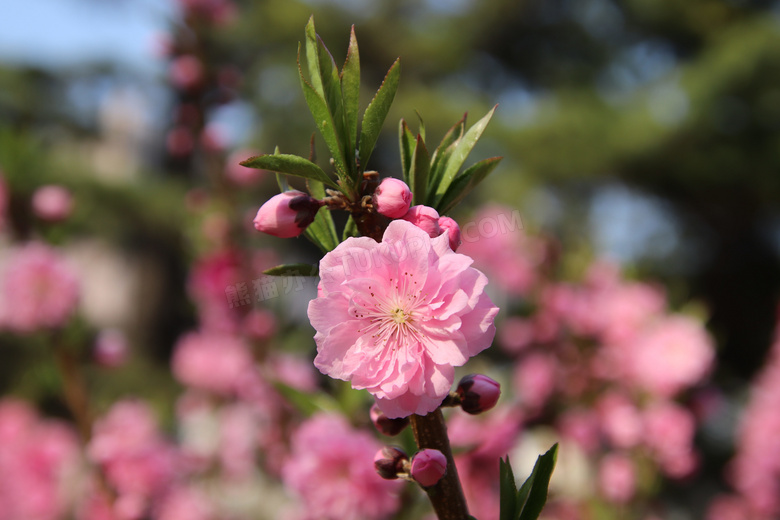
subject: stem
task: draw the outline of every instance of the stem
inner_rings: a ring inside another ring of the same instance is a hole
[[[83,445],[87,444],[91,437],[91,419],[85,383],[76,361],[72,355],[59,344],[54,350],[63,383],[63,390],[66,404],[74,420]]]
[[[469,515],[467,506],[454,461],[447,434],[446,425],[441,410],[438,409],[424,416],[412,415],[410,419],[415,439],[420,449],[435,449],[444,454],[447,460],[447,471],[444,477],[435,485],[425,489],[432,504],[439,520],[469,520]]]

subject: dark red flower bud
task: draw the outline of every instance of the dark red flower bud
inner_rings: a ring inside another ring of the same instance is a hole
[[[498,382],[482,374],[470,374],[462,378],[459,383],[456,391],[461,401],[461,406],[464,411],[470,414],[478,414],[493,408],[496,404],[500,395],[500,386]]]
[[[396,418],[392,419],[387,417],[379,408],[375,403],[370,410],[370,416],[373,423],[377,430],[381,433],[388,436],[393,436],[397,435],[406,428],[410,421],[409,417]]]
[[[393,446],[386,446],[379,450],[374,457],[374,465],[377,472],[382,478],[390,480],[397,479],[399,475],[405,472],[404,466],[409,457],[406,454],[401,448]]]

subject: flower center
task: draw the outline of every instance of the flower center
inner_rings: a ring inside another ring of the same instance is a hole
[[[400,325],[405,323],[411,320],[411,313],[407,314],[403,309],[397,307],[391,311],[391,316],[395,323]]]

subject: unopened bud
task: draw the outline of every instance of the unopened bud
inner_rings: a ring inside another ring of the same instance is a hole
[[[381,449],[375,454],[374,461],[374,465],[377,472],[382,478],[390,480],[398,479],[399,474],[405,473],[404,464],[408,461],[408,457],[402,449],[394,446],[386,446]]]
[[[461,234],[459,226],[455,220],[447,216],[439,217],[438,223],[443,232],[448,233],[449,243],[452,251],[456,251],[461,242]]]
[[[392,419],[387,417],[379,408],[375,403],[370,410],[370,416],[374,425],[379,432],[387,436],[393,436],[397,435],[406,428],[410,421],[409,417],[396,418]]]
[[[406,214],[402,218],[410,222],[427,233],[431,238],[435,238],[441,235],[442,230],[439,224],[439,214],[434,208],[422,205],[418,205],[410,208]]]
[[[391,178],[384,178],[374,193],[374,203],[378,213],[390,218],[400,218],[404,216],[409,209],[412,199],[412,193],[408,185],[399,179]]]
[[[447,461],[442,452],[434,449],[424,449],[414,455],[411,462],[411,474],[412,478],[424,487],[429,487],[435,485],[445,475],[447,468]]]
[[[33,211],[40,219],[51,222],[56,222],[64,220],[71,214],[73,207],[73,197],[69,190],[60,185],[46,185],[37,189],[33,194],[32,203]]]
[[[317,212],[321,206],[321,202],[302,192],[293,190],[281,193],[268,200],[259,210],[253,222],[256,230],[282,238],[289,238],[299,236],[313,221]]]
[[[470,374],[462,378],[459,383],[456,391],[461,401],[461,406],[464,411],[470,414],[478,414],[493,408],[496,404],[500,395],[500,386],[498,382],[482,374]]]

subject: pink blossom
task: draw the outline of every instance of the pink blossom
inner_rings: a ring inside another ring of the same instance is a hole
[[[539,411],[554,393],[559,376],[559,364],[554,357],[546,353],[540,353],[534,352],[518,361],[515,366],[513,377],[514,387],[524,408],[530,411]]]
[[[389,218],[403,218],[409,209],[412,199],[412,194],[407,184],[398,179],[389,177],[382,180],[382,181],[375,191],[373,198],[377,212]]]
[[[664,397],[670,397],[682,390],[701,382],[711,369],[714,361],[714,347],[711,339],[699,322],[681,315],[676,315],[659,320],[649,329],[640,334],[630,347],[630,371],[629,375],[632,381],[652,393]]]
[[[127,339],[123,333],[116,329],[105,329],[98,334],[93,350],[93,355],[96,362],[105,367],[113,368],[121,366],[126,362],[128,354],[128,346]]]
[[[376,474],[373,463],[374,456],[381,446],[374,438],[365,432],[353,430],[341,416],[320,414],[314,416],[301,425],[291,438],[291,453],[282,470],[283,483],[300,497],[308,514],[306,518],[321,520],[370,520],[386,518],[398,509],[398,482],[385,480]]]
[[[410,222],[427,233],[431,238],[435,238],[442,234],[442,230],[439,224],[439,213],[433,208],[422,205],[418,205],[410,208],[401,218]]]
[[[219,456],[223,472],[228,476],[239,479],[248,477],[255,471],[256,465],[255,455],[259,445],[258,438],[259,422],[260,418],[256,410],[248,404],[241,403],[224,407],[219,414],[220,431]]]
[[[514,316],[505,319],[498,329],[498,336],[500,344],[508,354],[517,354],[534,342],[534,325],[530,320]]]
[[[241,326],[243,334],[249,339],[264,341],[269,339],[275,334],[276,330],[277,319],[274,313],[267,309],[257,308],[251,310],[244,318]]]
[[[292,190],[275,195],[260,207],[254,220],[254,227],[258,231],[282,238],[290,238],[298,236],[304,232],[309,225],[313,222],[317,212],[321,208],[321,203],[303,192]]]
[[[314,392],[317,388],[317,377],[310,360],[304,360],[303,357],[290,354],[279,353],[269,358],[268,361],[269,368],[274,380],[278,381],[286,385],[304,392]]]
[[[448,233],[450,247],[453,251],[457,250],[461,243],[461,231],[456,221],[448,216],[443,216],[439,218],[438,223],[443,232]]]
[[[624,504],[632,499],[636,491],[636,470],[633,462],[628,456],[615,453],[605,455],[599,464],[598,477],[598,481],[601,492],[604,497],[611,502],[619,504]]]
[[[214,511],[214,507],[202,491],[192,487],[185,487],[181,486],[171,490],[162,500],[154,516],[155,520],[209,520],[217,518]]]
[[[204,69],[200,60],[196,57],[192,55],[182,55],[174,59],[170,65],[169,76],[171,82],[176,88],[183,89],[190,89],[199,85],[203,78],[204,74]]]
[[[619,393],[612,392],[602,395],[597,404],[597,409],[603,432],[609,441],[618,448],[632,448],[641,442],[643,429],[642,418],[634,403],[625,396]]]
[[[34,192],[32,200],[32,207],[35,214],[43,220],[53,222],[65,220],[71,214],[73,207],[73,197],[69,190],[60,185],[46,185],[39,188]]]
[[[40,419],[32,408],[22,401],[5,399],[0,402],[0,520],[57,520],[66,516],[70,498],[67,492],[67,479],[73,477],[79,461],[79,448],[75,432],[62,422]]]
[[[1,282],[2,288],[0,292],[0,323],[14,332],[30,332],[42,328],[55,328],[63,325],[76,308],[79,292],[79,284],[76,275],[55,250],[43,244],[32,242],[17,249],[12,253],[4,272]]]
[[[755,520],[754,515],[751,513],[749,505],[744,499],[738,496],[728,495],[719,495],[710,504],[707,513],[706,520]]]
[[[434,449],[425,449],[416,453],[412,458],[410,471],[412,478],[424,487],[429,487],[435,485],[445,475],[447,468],[447,460],[443,453]]]
[[[243,379],[251,375],[253,368],[253,359],[246,345],[240,340],[230,335],[211,332],[193,332],[185,335],[177,342],[171,362],[174,375],[181,383],[220,394],[230,394],[236,392]]]
[[[672,402],[658,402],[653,404],[643,412],[643,434],[644,444],[648,447],[664,473],[673,478],[681,478],[687,476],[695,470],[697,463],[697,457],[693,450],[693,445],[696,425],[694,416],[690,411]]]
[[[315,365],[320,371],[334,378],[351,381],[353,388],[366,389],[375,396],[382,411],[390,418],[427,413],[436,409],[449,392],[454,378],[454,366],[463,366],[469,358],[490,346],[495,333],[493,321],[498,311],[484,292],[487,276],[470,267],[471,259],[450,250],[446,234],[432,240],[424,231],[404,220],[397,220],[390,223],[380,244],[366,237],[348,239],[323,258],[320,264],[320,296],[309,303],[308,315],[316,331],[317,355]]]

